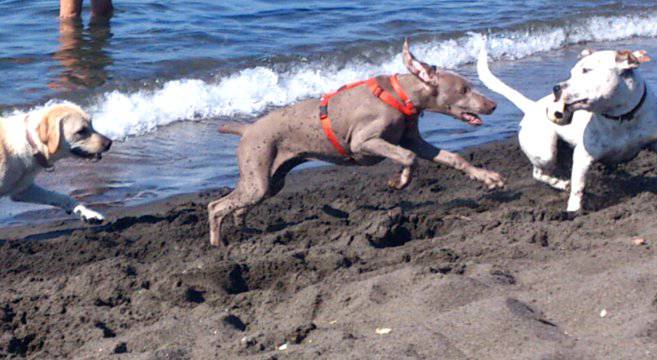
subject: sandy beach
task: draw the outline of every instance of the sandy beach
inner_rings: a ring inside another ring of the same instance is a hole
[[[88,228],[74,221],[2,230],[0,306],[0,355],[8,357],[98,359],[489,359],[654,359],[657,355],[657,254],[654,247],[657,240],[657,155],[643,151],[636,160],[615,169],[596,167],[586,194],[587,213],[572,220],[564,214],[566,195],[535,182],[530,176],[530,166],[513,139],[484,146],[465,152],[474,163],[501,172],[507,179],[507,188],[491,192],[455,171],[423,161],[412,184],[405,191],[389,191],[385,181],[397,168],[386,163],[370,168],[323,168],[293,172],[283,193],[255,208],[247,218],[248,229],[228,228],[229,247],[211,248],[208,243],[206,203],[230,189],[176,197],[154,204],[113,213],[109,224]]]
[[[101,162],[61,159],[53,172],[43,172],[34,180],[40,187],[72,197],[109,217],[102,225],[85,225],[62,209],[0,199],[0,359],[206,360],[211,359],[427,359],[518,360],[657,359],[657,153],[642,152],[631,162],[612,168],[597,164],[588,178],[583,213],[576,217],[565,213],[568,196],[534,180],[529,162],[516,142],[521,112],[506,99],[487,90],[478,79],[475,63],[485,39],[492,72],[530,99],[540,99],[567,78],[583,49],[642,50],[657,58],[657,1],[575,0],[565,5],[556,0],[320,1],[116,1],[114,14],[104,20],[90,14],[91,1],[83,1],[82,18],[60,21],[57,1],[0,1],[0,117],[24,121],[53,103],[72,102],[84,109],[93,120],[93,128],[115,142]],[[252,123],[268,112],[329,93],[346,84],[384,74],[408,73],[401,51],[405,37],[419,60],[470,79],[474,88],[498,103],[497,109],[478,128],[428,110],[421,118],[420,132],[427,143],[463,154],[474,164],[503,174],[507,187],[492,191],[455,170],[422,160],[408,189],[393,191],[385,184],[401,169],[389,162],[366,168],[325,166],[311,161],[290,174],[283,192],[252,209],[242,230],[227,219],[225,247],[209,246],[207,203],[229,193],[239,176],[236,158],[237,136],[217,134],[217,128],[230,122]],[[657,60],[641,65],[641,72],[652,92],[657,84]],[[571,165],[569,148],[561,147],[559,176],[568,178]]]

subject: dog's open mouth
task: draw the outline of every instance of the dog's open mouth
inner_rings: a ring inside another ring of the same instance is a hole
[[[71,153],[80,158],[82,158],[88,160],[92,162],[97,162],[101,160],[102,160],[102,154],[100,153],[89,153],[83,150],[77,148],[73,148],[72,150],[71,148]]]
[[[567,111],[571,111],[576,110],[588,104],[589,100],[588,98],[584,98],[570,103],[565,104],[565,108]]]
[[[483,122],[480,117],[476,114],[467,112],[463,112],[460,117],[461,120],[466,122],[470,125],[474,126],[478,126],[483,125]]]

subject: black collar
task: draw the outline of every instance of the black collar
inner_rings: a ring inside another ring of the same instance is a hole
[[[633,119],[635,115],[640,109],[644,103],[647,96],[648,88],[647,90],[647,85],[644,81],[644,91],[642,96],[639,102],[630,112],[617,116],[611,116],[606,114],[602,114],[603,117],[613,120],[619,121],[621,122],[633,120]]]
[[[26,131],[26,139],[32,150],[33,156],[36,162],[43,168],[47,171],[52,171],[54,168],[45,155],[40,151],[29,130],[27,127],[28,123],[28,116],[25,117]]]

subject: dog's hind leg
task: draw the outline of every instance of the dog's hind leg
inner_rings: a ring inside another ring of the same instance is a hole
[[[288,173],[295,167],[306,162],[307,160],[302,158],[296,157],[292,155],[279,155],[274,163],[274,165],[272,168],[272,178],[270,190],[268,196],[274,196],[278,194],[283,188],[285,184],[285,179]]]
[[[226,196],[218,200],[211,202],[208,206],[210,230],[210,240],[211,244],[217,246],[221,244],[227,244],[222,237],[222,225],[224,217],[235,211],[244,211],[240,210],[256,205],[264,199],[268,189],[269,181],[268,177],[259,175],[252,178],[241,179],[235,190]]]
[[[293,168],[307,161],[306,159],[295,157],[291,155],[284,155],[279,153],[274,161],[272,168],[272,174],[268,193],[266,195],[267,198],[277,195],[283,188],[285,184],[285,177]],[[234,223],[238,226],[243,227],[245,224],[245,218],[250,208],[246,207],[238,209],[233,213]]]
[[[520,145],[523,151],[527,156],[533,166],[533,178],[538,181],[546,184],[558,190],[567,190],[570,185],[570,181],[560,179],[551,175],[557,167],[558,154],[557,147],[558,135],[547,127],[541,127],[535,123],[531,123],[521,127],[518,136]]]
[[[240,173],[240,178],[236,187],[231,193],[224,197],[210,203],[208,207],[210,230],[210,241],[212,245],[217,246],[222,243],[227,244],[222,238],[222,224],[225,217],[235,211],[239,211],[238,216],[245,214],[245,209],[258,204],[265,198],[269,190],[270,184],[270,171],[273,160],[273,154],[275,150],[272,145],[253,148],[244,148],[249,145],[240,145],[238,152],[238,158]]]

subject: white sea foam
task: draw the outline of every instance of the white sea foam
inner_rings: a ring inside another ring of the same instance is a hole
[[[131,93],[111,92],[100,97],[88,110],[94,116],[97,129],[115,139],[141,135],[173,122],[221,116],[251,116],[259,114],[268,106],[282,106],[306,97],[315,96],[350,82],[385,73],[405,72],[400,53],[377,64],[365,64],[361,62],[351,62],[340,68],[309,63],[297,66],[293,70],[279,73],[268,67],[256,67],[243,70],[213,82],[189,79],[169,81],[158,89]],[[490,55],[497,59],[518,59],[540,52],[549,51],[580,42],[618,40],[637,36],[648,37],[657,37],[657,13],[643,15],[605,18],[597,17],[581,20],[576,24],[548,29],[515,32],[503,31],[487,34]],[[483,34],[470,33],[459,38],[412,44],[412,51],[424,61],[446,68],[454,68],[474,61],[482,43]]]

